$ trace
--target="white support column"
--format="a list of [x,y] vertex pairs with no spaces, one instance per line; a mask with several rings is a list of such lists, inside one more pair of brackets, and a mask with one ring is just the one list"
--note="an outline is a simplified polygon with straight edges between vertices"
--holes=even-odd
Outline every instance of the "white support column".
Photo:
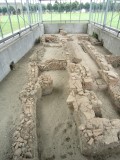
[[29,0],[26,0],[27,6],[28,19],[29,25],[31,29],[31,19],[29,7]]
[[90,3],[89,16],[89,23],[91,21],[92,9],[92,0],[90,2]]
[[111,1],[107,0],[106,8],[104,18],[103,25],[103,29],[106,25],[107,15],[109,3]]

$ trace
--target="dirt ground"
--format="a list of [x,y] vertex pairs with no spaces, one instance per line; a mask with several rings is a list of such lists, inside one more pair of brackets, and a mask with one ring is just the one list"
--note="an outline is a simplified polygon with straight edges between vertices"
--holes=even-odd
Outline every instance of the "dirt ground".
[[[63,160],[61,159],[70,160],[120,160],[120,155],[110,155],[107,157],[96,157],[92,158],[88,157],[84,157],[80,152],[78,137],[74,120],[72,113],[69,109],[66,103],[66,100],[69,93],[68,86],[68,79],[69,79],[67,71],[50,71],[45,73],[51,75],[53,80],[54,88],[52,94],[42,97],[42,99],[38,99],[37,104],[37,124],[38,144],[40,160]],[[19,115],[21,111],[21,107],[19,99],[19,94],[22,89],[23,85],[27,83],[27,69],[28,59],[31,54],[34,54],[34,50],[39,50],[40,46],[41,45],[37,45],[24,57],[16,64],[16,70],[9,73],[9,74],[0,84],[0,160],[10,160],[11,154],[11,137],[13,133],[15,125],[17,125]],[[114,105],[110,99],[106,91],[95,91],[98,97],[103,103],[102,111],[103,117],[109,118],[111,119],[116,118],[120,118],[120,116],[115,110]],[[94,79],[100,77],[97,71],[99,68],[89,55],[83,51],[81,47],[79,46],[81,56],[84,64],[88,66]],[[42,61],[53,58],[58,59],[65,59],[65,56],[62,51],[62,48],[53,47],[46,47],[46,51],[45,51],[44,55],[39,55],[42,59]],[[95,48],[103,54],[110,54],[102,47],[97,47]],[[120,69],[119,66],[116,70],[120,76]]]
[[[40,160],[55,160],[53,159],[59,160],[63,159],[80,160],[113,160],[117,160],[119,156],[113,155],[114,156],[104,157],[97,157],[91,158],[85,157],[80,153],[79,148],[78,137],[75,124],[72,113],[68,108],[66,104],[66,100],[68,95],[68,76],[66,72],[67,71],[50,71],[45,73],[50,74],[53,80],[54,84],[54,89],[52,94],[47,96],[42,97],[42,100],[38,100],[37,105],[37,127],[39,152]],[[108,91],[95,91],[98,97],[102,102],[103,104],[102,111],[103,117],[109,118],[111,119],[120,117],[118,113],[115,110],[114,104],[112,102],[107,92]],[[83,63],[88,66],[91,72],[93,79],[98,78],[100,78],[100,75],[98,73],[98,69],[99,69],[97,65],[89,55],[83,51],[81,47],[79,46],[80,53],[83,60]],[[47,47],[45,53],[43,57],[43,61],[53,58],[58,59],[63,59],[65,58],[60,48],[53,48]],[[98,47],[98,51],[102,52],[102,54],[107,54],[105,49],[102,47],[103,48]],[[73,39],[76,40],[76,38]]]
[[[79,150],[78,135],[77,137],[76,126],[73,117],[72,113],[69,109],[66,103],[66,100],[69,94],[68,85],[68,81],[69,79],[67,71],[51,71],[47,72],[44,72],[52,77],[53,81],[54,88],[52,94],[45,96],[43,96],[41,100],[40,98],[37,103],[37,126],[38,140],[39,152],[40,160],[55,160],[53,159],[60,160],[64,159],[69,160],[88,160],[83,156],[82,156]],[[43,61],[54,58],[57,59],[63,59],[65,58],[62,52],[62,48],[53,48],[47,47],[45,53],[43,57]]]
[[[47,96],[42,97],[42,99],[38,101],[37,106],[37,117],[38,123],[37,121],[38,134],[38,138],[39,138],[38,142],[39,150],[40,160],[55,160],[53,159],[59,160],[63,159],[70,160],[79,160],[82,158],[79,151],[79,147],[77,135],[76,131],[76,127],[74,122],[73,117],[68,108],[66,101],[68,94],[68,85],[67,80],[68,82],[68,76],[66,71],[51,71],[46,74],[50,74],[53,79],[54,83],[54,89],[52,94]],[[87,159],[83,157],[83,160]]]
[[19,120],[18,118],[20,113],[21,113],[21,105],[19,99],[19,94],[22,89],[22,88],[27,82],[27,69],[28,59],[31,54],[33,54],[35,49],[38,48],[39,48],[39,46],[32,47],[34,48],[16,64],[16,68],[15,70],[10,72],[6,78],[1,82],[0,83],[0,160],[10,160],[11,154],[11,149],[10,149],[12,144],[11,139],[15,126]]

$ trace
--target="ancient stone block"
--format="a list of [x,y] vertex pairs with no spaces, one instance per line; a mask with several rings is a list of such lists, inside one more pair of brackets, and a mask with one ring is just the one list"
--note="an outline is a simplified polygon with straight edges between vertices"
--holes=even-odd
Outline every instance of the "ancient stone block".
[[39,68],[40,71],[44,71],[55,70],[65,70],[67,65],[67,64],[66,60],[62,60],[52,59],[50,60],[46,60],[45,62],[38,64]]
[[53,87],[53,81],[49,75],[46,75],[44,74],[40,76],[42,83],[41,81],[42,95],[47,95],[52,93]]

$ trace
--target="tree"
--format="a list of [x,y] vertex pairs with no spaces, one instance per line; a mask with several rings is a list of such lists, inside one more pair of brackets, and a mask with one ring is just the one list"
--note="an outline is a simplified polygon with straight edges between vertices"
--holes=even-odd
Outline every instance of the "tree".
[[27,11],[27,10],[26,6],[22,6],[24,7],[22,8],[24,12]]
[[0,8],[0,13],[2,13],[2,8]]
[[84,4],[82,3],[81,2],[78,6],[78,9],[76,10],[80,10],[84,8]]
[[13,6],[9,6],[8,10],[10,14],[14,14],[15,12],[15,8]]
[[85,2],[84,9],[86,9],[86,11],[89,11],[90,5],[88,2],[86,4]]
[[7,8],[6,7],[2,7],[2,13],[5,15],[7,12]]
[[21,14],[21,11],[18,7],[17,12],[17,14]]
[[[120,3],[118,3],[115,9],[117,12],[120,12]],[[120,13],[119,14],[120,14]]]
[[46,9],[46,5],[42,4],[42,10],[44,13]]
[[72,10],[77,10],[79,3],[76,1],[72,3],[71,6]]
[[55,2],[53,6],[53,10],[56,11],[60,10],[59,9],[59,3]]
[[47,5],[47,10],[51,11],[52,9],[52,5],[53,4],[49,3]]
[[61,12],[65,11],[65,3],[60,3],[59,6],[60,10],[59,8],[59,12]]
[[71,7],[70,3],[65,3],[65,8],[66,12],[69,12],[70,11],[70,7]]
[[103,7],[103,3],[99,3],[99,7],[101,11]]
[[29,10],[32,11],[34,11],[34,5],[32,4],[29,5]]
[[39,9],[37,2],[34,6],[34,11],[40,10]]

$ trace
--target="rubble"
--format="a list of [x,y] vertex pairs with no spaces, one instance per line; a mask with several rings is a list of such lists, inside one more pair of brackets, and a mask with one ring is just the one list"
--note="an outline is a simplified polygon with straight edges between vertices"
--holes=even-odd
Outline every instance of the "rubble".
[[62,29],[59,29],[60,32],[59,33],[64,36],[67,35],[67,32]]
[[59,41],[58,42],[58,37],[54,35],[46,35],[42,37],[43,41],[49,43],[58,43]]
[[[119,130],[120,120],[112,119],[114,120],[109,120],[105,118],[94,118],[92,119],[91,119],[87,122],[84,125],[84,130],[80,128],[82,128],[83,124],[80,125],[78,129],[79,134],[81,142],[81,145],[80,145],[82,153],[85,155],[91,155],[89,156],[100,155],[105,155],[115,153],[119,153],[120,146],[117,133],[119,133]],[[113,126],[114,122],[116,122],[115,125],[114,124]]]
[[101,42],[97,39],[92,36],[89,36],[89,41],[90,41],[92,45],[102,46],[103,45],[102,42]]
[[47,60],[44,62],[38,64],[39,70],[43,72],[43,71],[56,70],[65,70],[67,65],[66,60],[62,60],[52,59],[51,60]]
[[105,57],[108,63],[110,64],[115,68],[119,67],[120,65],[120,56],[106,55]]

